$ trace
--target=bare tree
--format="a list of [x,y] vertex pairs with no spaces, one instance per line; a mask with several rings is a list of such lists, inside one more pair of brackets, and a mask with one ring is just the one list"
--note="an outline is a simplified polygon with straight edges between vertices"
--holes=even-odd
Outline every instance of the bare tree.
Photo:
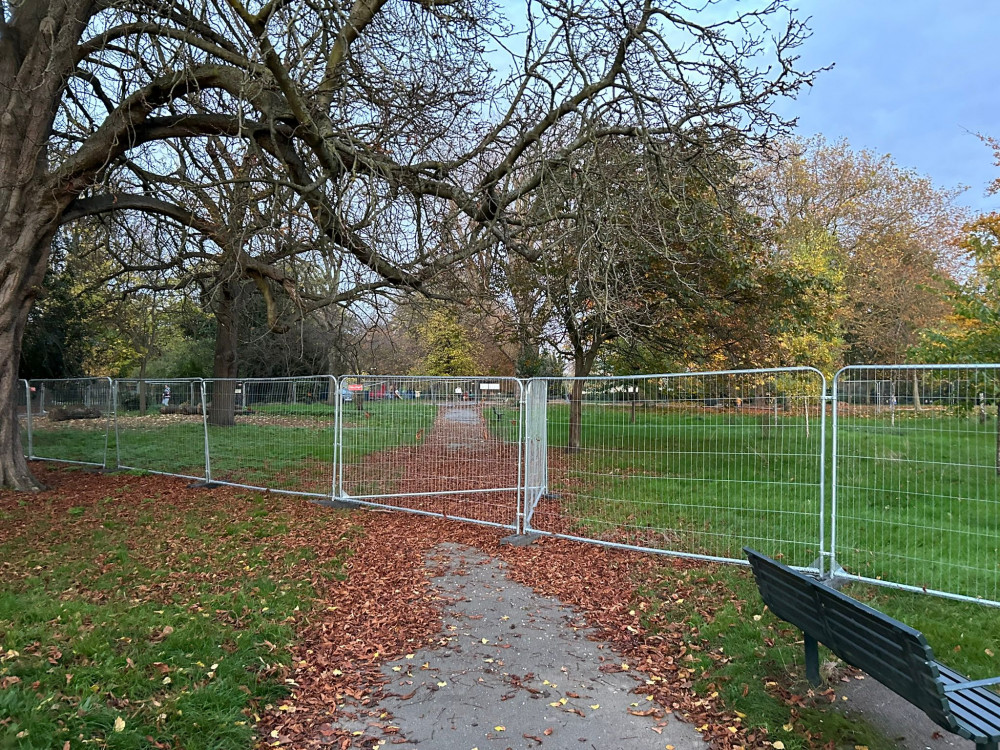
[[[65,217],[135,208],[187,222],[192,212],[146,194],[117,194],[108,174],[124,159],[143,161],[148,172],[166,176],[174,166],[159,164],[159,141],[217,136],[254,142],[302,198],[317,229],[357,268],[362,281],[421,289],[441,271],[499,237],[532,259],[542,248],[518,244],[518,208],[545,180],[550,166],[600,138],[671,133],[682,139],[695,126],[711,139],[742,131],[765,137],[778,122],[768,107],[775,96],[794,93],[807,77],[794,71],[794,54],[805,33],[780,0],[769,0],[724,19],[712,2],[700,13],[678,2],[617,3],[612,0],[557,1],[527,5],[524,23],[512,29],[488,0],[360,0],[338,3],[220,0],[43,0],[13,4],[0,0],[0,353],[0,400],[8,409],[0,424],[0,484],[24,489],[38,487],[23,458],[14,408],[16,367],[25,320],[42,279],[53,235]],[[456,251],[439,244],[442,222],[456,210],[475,224],[474,241]],[[563,142],[551,134],[583,119],[591,124],[575,141]]]

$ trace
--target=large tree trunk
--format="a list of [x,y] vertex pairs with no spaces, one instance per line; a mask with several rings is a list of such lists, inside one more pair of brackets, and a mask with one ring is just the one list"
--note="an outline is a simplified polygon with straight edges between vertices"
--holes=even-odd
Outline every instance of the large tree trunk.
[[32,491],[41,485],[30,473],[22,449],[17,411],[18,364],[27,317],[43,280],[58,219],[76,192],[85,186],[80,174],[62,184],[49,178],[47,146],[62,93],[76,59],[76,44],[94,10],[94,0],[36,0],[29,2],[9,4],[0,19],[0,411],[0,486]]
[[217,326],[213,372],[212,396],[208,410],[208,422],[216,426],[233,426],[235,422],[235,379],[237,375],[237,353],[238,332],[234,307],[234,291],[229,282],[222,282],[218,289],[219,294],[215,314]]
[[596,347],[592,352],[579,352],[574,360],[574,378],[570,392],[569,428],[567,446],[567,451],[572,453],[580,450],[582,446],[582,408],[584,385],[584,380],[591,373],[597,353]]
[[[19,208],[28,207],[20,217],[13,212],[6,213],[0,221],[0,327],[0,403],[6,407],[0,421],[0,486],[23,490],[37,490],[42,486],[31,474],[23,453],[17,407],[20,385],[17,371],[23,335],[28,315],[44,276],[52,234],[38,208],[29,198]],[[0,175],[4,171],[0,161]]]

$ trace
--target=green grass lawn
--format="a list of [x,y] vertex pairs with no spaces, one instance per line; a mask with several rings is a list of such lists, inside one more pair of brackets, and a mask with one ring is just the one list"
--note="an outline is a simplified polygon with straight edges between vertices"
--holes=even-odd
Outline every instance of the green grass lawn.
[[344,557],[320,559],[303,538],[303,524],[317,525],[315,537],[336,539],[347,525],[343,514],[298,516],[278,499],[252,493],[177,499],[157,494],[155,480],[123,476],[104,498],[77,504],[76,493],[41,500],[8,493],[0,496],[0,512],[10,531],[0,534],[0,707],[0,748],[84,747],[84,741],[106,748],[149,748],[157,745],[204,749],[246,748],[253,744],[258,712],[287,693],[284,681],[295,624],[308,615],[315,595],[309,580],[317,565],[331,576],[340,576]]
[[555,480],[551,489],[562,497],[563,512],[576,519],[575,532],[605,535],[622,527],[639,536],[653,536],[645,530],[659,530],[661,547],[725,557],[742,557],[741,546],[749,543],[792,564],[809,565],[819,556],[820,430],[816,419],[807,428],[803,417],[783,417],[775,426],[770,416],[740,416],[729,413],[666,412],[638,409],[634,424],[629,407],[585,404],[580,451],[567,454],[568,405],[549,405],[548,436],[551,464],[564,466],[563,470],[549,473]]
[[[239,417],[233,427],[208,427],[212,479],[256,486],[327,494],[331,491],[335,435],[333,406],[315,404],[255,404],[250,417]],[[118,459],[123,467],[196,477],[205,476],[205,427],[199,418],[150,417],[138,428],[120,427],[116,438],[113,428],[108,437],[108,466],[114,468]],[[414,444],[431,429],[438,406],[410,401],[366,401],[360,411],[346,403],[343,434],[345,462],[358,463],[368,454],[397,446]],[[35,428],[34,443],[36,457],[103,463],[105,434],[102,425],[66,423]]]
[[981,425],[972,413],[960,416],[937,412],[921,417],[911,411],[899,413],[894,425],[889,418],[841,418],[838,431],[837,516],[838,562],[850,571],[866,576],[969,595],[1000,600],[1000,475],[997,470],[997,422],[992,418]]
[[[585,404],[581,451],[567,454],[568,405],[549,405],[548,436],[551,464],[563,467],[552,474],[552,490],[561,496],[562,513],[574,520],[570,533],[611,538],[624,530],[626,539],[679,551],[742,559],[741,547],[747,543],[789,564],[809,565],[819,557],[820,482],[819,475],[820,432],[818,419],[812,419],[807,432],[804,416],[743,415],[690,409],[669,412],[639,409],[634,420],[628,406]],[[849,573],[994,600],[1000,599],[1000,478],[996,470],[997,433],[994,419],[980,425],[973,415],[951,415],[937,411],[920,416],[900,411],[894,422],[888,417],[841,417],[838,435],[837,560]],[[827,460],[825,530],[831,529],[832,470]],[[558,520],[541,512],[534,520],[539,529]],[[832,453],[833,434],[827,421],[827,457]]]

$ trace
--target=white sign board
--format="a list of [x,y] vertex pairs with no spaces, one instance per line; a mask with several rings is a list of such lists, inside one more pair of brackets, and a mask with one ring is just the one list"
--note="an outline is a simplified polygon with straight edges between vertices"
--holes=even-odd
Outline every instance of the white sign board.
[[500,391],[500,383],[479,383],[480,390],[487,391]]

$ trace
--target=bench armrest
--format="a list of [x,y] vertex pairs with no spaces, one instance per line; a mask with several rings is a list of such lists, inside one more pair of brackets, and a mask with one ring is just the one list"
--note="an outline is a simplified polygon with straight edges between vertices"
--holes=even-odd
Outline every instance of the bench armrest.
[[944,686],[944,692],[948,693],[975,688],[1000,684],[1000,676],[980,680],[965,682]]

